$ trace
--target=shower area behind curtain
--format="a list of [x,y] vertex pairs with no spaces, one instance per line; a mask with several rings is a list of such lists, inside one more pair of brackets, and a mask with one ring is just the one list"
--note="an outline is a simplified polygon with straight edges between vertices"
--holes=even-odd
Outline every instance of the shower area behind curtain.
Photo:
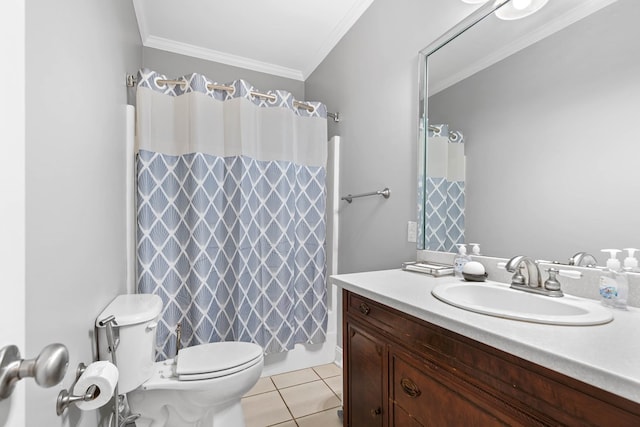
[[158,327],[158,359],[173,357],[175,353],[175,327],[181,323],[183,346],[230,340],[256,342],[269,353],[291,350],[296,343],[319,343],[325,340],[327,317],[325,270],[325,224],[327,140],[326,107],[319,103],[298,103],[289,92],[271,91],[261,95],[247,82],[240,80],[222,86],[199,73],[181,77],[182,84],[165,83],[166,77],[150,70],[141,70],[138,76],[137,99],[137,292],[158,294],[165,304]]
[[464,139],[462,133],[455,131],[449,131],[449,125],[430,125],[428,129],[428,135],[426,147],[426,166],[424,212],[425,228],[425,249],[437,251],[457,252],[456,244],[465,243],[465,172]]

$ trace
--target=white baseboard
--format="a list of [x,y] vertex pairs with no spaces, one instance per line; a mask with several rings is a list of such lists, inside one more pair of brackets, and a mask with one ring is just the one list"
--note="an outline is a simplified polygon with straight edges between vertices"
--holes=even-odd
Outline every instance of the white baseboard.
[[341,368],[343,367],[343,351],[341,347],[340,346],[336,346],[335,351],[335,356],[334,363]]

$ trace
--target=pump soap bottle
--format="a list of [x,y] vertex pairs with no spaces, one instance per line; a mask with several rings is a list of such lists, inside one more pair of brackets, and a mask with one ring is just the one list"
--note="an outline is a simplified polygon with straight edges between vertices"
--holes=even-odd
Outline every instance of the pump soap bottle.
[[467,262],[471,261],[471,257],[467,253],[465,244],[457,244],[458,248],[458,252],[454,259],[454,275],[457,277],[462,278],[463,276],[462,272],[464,267],[467,263]]
[[470,243],[470,244],[472,247],[472,255],[477,256],[481,255],[480,250],[480,244],[478,243]]
[[628,251],[628,256],[624,260],[624,272],[639,272],[640,270],[638,266],[638,260],[634,257],[634,253],[639,250],[635,248],[624,248],[623,250]]
[[622,252],[617,249],[603,249],[602,252],[607,252],[611,255],[607,262],[603,274],[600,278],[600,283],[599,290],[602,300],[602,304],[606,306],[623,310],[627,308],[628,284],[628,280],[626,275],[622,269],[620,262],[617,257],[617,253]]

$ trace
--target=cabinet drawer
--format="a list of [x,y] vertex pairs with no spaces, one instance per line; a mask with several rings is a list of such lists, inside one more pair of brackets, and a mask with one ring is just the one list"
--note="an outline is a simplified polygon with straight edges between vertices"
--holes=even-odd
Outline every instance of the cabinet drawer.
[[424,322],[420,322],[413,318],[389,307],[352,293],[348,293],[348,302],[346,306],[347,312],[359,318],[366,319],[367,323],[379,328],[405,344],[421,352],[433,352],[449,356],[454,353],[455,342],[441,333],[440,328],[434,327],[426,327]]
[[348,296],[347,312],[348,312],[357,316],[380,322],[388,326],[395,328],[397,323],[400,318],[398,315],[385,306],[353,293],[349,293]]
[[507,412],[503,414],[495,410],[503,404],[492,396],[472,387],[430,362],[420,361],[400,352],[392,352],[391,359],[390,398],[395,406],[401,407],[407,415],[394,413],[393,418],[410,418],[425,426],[501,426],[538,425],[536,421],[523,414],[511,414]]

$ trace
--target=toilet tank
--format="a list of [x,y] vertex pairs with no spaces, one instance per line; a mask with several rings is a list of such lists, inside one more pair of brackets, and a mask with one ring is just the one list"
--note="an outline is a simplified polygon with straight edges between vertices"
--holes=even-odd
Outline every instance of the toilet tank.
[[116,350],[116,362],[119,373],[118,392],[124,394],[136,388],[150,378],[153,372],[153,365],[155,358],[156,326],[162,309],[162,301],[159,296],[150,294],[128,294],[117,296],[100,314],[96,320],[98,351],[100,360],[112,361],[108,348],[106,327],[101,325],[102,321],[112,315],[115,317],[114,337],[120,340]]

